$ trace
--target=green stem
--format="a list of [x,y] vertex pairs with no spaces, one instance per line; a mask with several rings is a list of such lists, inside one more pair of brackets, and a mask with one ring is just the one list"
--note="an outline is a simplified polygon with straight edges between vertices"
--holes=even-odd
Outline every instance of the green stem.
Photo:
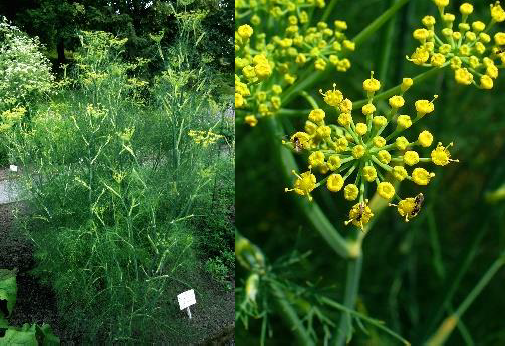
[[463,302],[454,313],[447,317],[442,323],[434,335],[427,340],[426,345],[431,346],[443,345],[450,335],[458,323],[459,320],[476,298],[483,290],[498,271],[505,263],[505,251],[493,262],[491,266],[481,279],[468,295]]
[[[450,63],[447,63],[440,67],[435,67],[425,72],[420,74],[413,78],[414,84],[418,84],[435,75],[441,70],[443,70]],[[401,91],[401,84],[398,85],[375,96],[374,99],[375,102],[388,98],[395,95],[399,95]],[[353,109],[357,109],[361,107],[369,101],[365,99],[353,102]]]
[[307,346],[315,345],[309,334],[305,328],[297,313],[293,307],[292,302],[287,299],[281,287],[274,281],[270,281],[270,286],[280,308],[286,321],[295,333],[301,345],[309,345]]
[[446,311],[448,305],[452,300],[457,289],[463,277],[469,268],[475,257],[479,246],[484,236],[487,232],[489,228],[489,222],[477,232],[475,234],[469,242],[469,246],[462,251],[464,257],[459,261],[457,266],[458,270],[457,273],[446,278],[447,284],[444,285],[442,290],[444,294],[441,300],[436,303],[437,309],[429,315],[433,317],[428,327],[423,333],[423,335],[427,335],[433,331],[437,322],[442,318],[444,311]]
[[[396,17],[393,17],[388,24],[386,30],[384,37],[384,41],[385,43],[383,48],[382,53],[379,71],[379,80],[385,83],[387,78],[388,70],[391,65],[391,61],[390,60],[392,48],[394,40],[395,33]],[[393,0],[390,2],[394,3],[399,0]]]
[[[312,225],[320,234],[332,249],[340,256],[344,258],[351,258],[360,255],[353,252],[354,249],[350,247],[348,243],[332,225],[318,205],[315,201],[310,202],[306,199],[296,195],[295,201],[300,210]],[[287,149],[281,146],[274,146],[277,148],[280,159],[281,168],[284,172],[286,177],[291,176],[291,171],[293,170],[297,171],[298,169],[297,165],[292,153]],[[277,120],[271,117],[266,120],[271,134],[274,138],[285,134]]]
[[[343,306],[353,311],[358,291],[362,265],[362,256],[360,255],[355,259],[349,261],[347,269],[346,283]],[[336,337],[334,345],[340,346],[349,342],[352,334],[352,324],[351,315],[347,312],[342,314],[339,325],[336,332]]]
[[338,2],[338,0],[331,0],[330,3],[325,6],[325,11],[323,15],[319,21],[321,22],[325,22],[326,20],[332,12],[333,9]]
[[[282,97],[282,104],[284,105],[289,103],[300,91],[308,88],[317,82],[320,78],[326,74],[325,71],[320,71],[314,72],[314,68],[312,65],[311,68],[307,69],[305,73],[297,78],[297,83],[288,88]],[[410,0],[400,0],[392,6],[374,21],[354,37],[352,41],[355,43],[355,48],[356,48],[378,29],[405,4]],[[346,54],[342,54],[338,58],[344,58]]]
[[355,43],[356,49],[360,45],[370,36],[376,31],[390,18],[403,6],[410,0],[400,0],[394,4],[385,12],[374,21],[370,24],[354,37],[352,41]]
[[309,114],[311,110],[312,109],[304,109],[300,110],[296,109],[290,109],[282,108],[277,111],[276,115],[286,116],[299,115],[303,115],[305,116]]

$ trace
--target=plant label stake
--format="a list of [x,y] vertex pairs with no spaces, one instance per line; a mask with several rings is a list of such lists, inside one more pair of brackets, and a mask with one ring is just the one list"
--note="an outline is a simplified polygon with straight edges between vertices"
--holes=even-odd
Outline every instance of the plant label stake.
[[177,296],[180,307],[180,310],[186,309],[189,317],[190,320],[192,317],[190,309],[190,306],[196,304],[196,300],[194,290],[192,289],[182,293]]
[[15,165],[10,165],[10,169],[12,172],[16,172],[18,171],[18,167]]

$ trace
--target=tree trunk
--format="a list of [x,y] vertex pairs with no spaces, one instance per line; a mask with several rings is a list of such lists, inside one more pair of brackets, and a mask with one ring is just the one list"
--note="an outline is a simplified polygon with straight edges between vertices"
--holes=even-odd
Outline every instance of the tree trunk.
[[60,38],[57,44],[57,58],[58,68],[60,68],[62,64],[66,63],[65,62],[64,47],[64,42],[62,38]]

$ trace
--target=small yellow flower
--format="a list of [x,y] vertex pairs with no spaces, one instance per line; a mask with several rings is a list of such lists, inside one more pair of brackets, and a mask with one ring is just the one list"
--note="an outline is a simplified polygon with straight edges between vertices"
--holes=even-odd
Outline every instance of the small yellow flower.
[[494,65],[488,65],[486,69],[486,75],[487,75],[492,78],[495,79],[498,77],[498,68]]
[[450,53],[452,49],[452,46],[449,44],[442,44],[439,48],[439,52],[444,55],[446,55]]
[[269,64],[267,63],[260,63],[255,66],[254,69],[256,76],[261,80],[263,80],[269,77],[272,73],[272,71]]
[[430,61],[432,65],[436,67],[440,67],[444,65],[446,60],[445,56],[443,54],[439,53],[434,53],[436,54],[433,54]]
[[483,75],[480,79],[480,86],[484,89],[492,89],[493,87],[493,82],[492,78],[487,75]]
[[242,72],[244,76],[247,80],[252,81],[254,81],[256,78],[256,73],[254,67],[250,66],[252,65],[246,65],[242,70]]
[[491,37],[486,33],[482,32],[479,35],[479,40],[483,42],[484,43],[489,43],[491,41]]
[[[434,111],[434,106],[433,101],[423,100],[419,100],[415,102],[415,106],[418,116],[423,116],[430,113]],[[436,99],[439,95],[435,95],[434,98]]]
[[399,115],[398,118],[397,123],[399,128],[402,129],[406,129],[412,126],[412,121],[409,115]]
[[424,25],[429,28],[432,28],[435,24],[436,22],[435,17],[431,16],[427,15],[429,16],[425,16],[422,20],[423,25]]
[[328,159],[327,164],[328,168],[333,171],[339,168],[341,163],[340,158],[336,155],[331,155]]
[[326,67],[326,61],[324,59],[320,58],[319,58],[315,61],[314,65],[315,69],[319,71],[324,71]]
[[356,199],[358,195],[358,188],[356,185],[352,184],[349,184],[344,187],[344,198],[347,200],[351,201]]
[[495,44],[498,45],[505,45],[505,33],[503,32],[499,32],[494,35]]
[[338,30],[345,30],[347,29],[347,25],[345,21],[337,20],[335,20],[334,23],[335,29]]
[[452,24],[455,20],[455,15],[450,13],[445,13],[443,17],[444,21],[451,24],[452,27]]
[[244,100],[242,95],[238,93],[235,93],[235,106],[236,108],[240,108],[244,106]]
[[403,80],[401,86],[402,93],[408,90],[413,84],[413,79],[409,78],[403,78]]
[[303,173],[299,175],[294,171],[291,172],[297,177],[293,189],[285,189],[286,192],[293,191],[298,194],[304,196],[308,196],[310,202],[312,199],[310,192],[315,188],[316,182],[316,177],[309,171]]
[[363,225],[366,225],[374,215],[370,207],[366,203],[369,201],[365,200],[365,203],[361,202],[354,205],[351,209],[349,213],[349,220],[344,223],[347,225],[352,222],[352,224],[363,229]]
[[329,105],[335,107],[339,105],[343,100],[343,96],[341,92],[340,91],[335,89],[336,88],[336,84],[334,82],[333,86],[333,90],[329,90],[324,93],[322,93],[322,89],[318,91],[324,96],[324,101]]
[[423,168],[416,167],[418,168],[415,168],[412,174],[413,181],[419,185],[427,185],[430,181],[431,178],[435,176],[435,173],[430,173],[426,170]]
[[367,182],[373,182],[377,177],[377,173],[376,169],[372,166],[364,166],[362,170],[363,176]]
[[451,62],[451,68],[455,70],[460,69],[462,65],[462,61],[458,56],[454,56],[456,57],[451,58],[450,64]]
[[469,15],[473,12],[473,6],[469,3],[465,3],[460,6],[460,12],[464,15],[468,16]]
[[393,169],[393,175],[397,180],[402,181],[408,176],[408,172],[406,170],[403,166],[394,166]]
[[349,99],[345,99],[338,105],[339,111],[345,113],[350,113],[352,109],[352,103]]
[[491,9],[491,15],[492,19],[496,22],[501,22],[505,21],[505,12],[501,6],[500,5],[499,1],[496,1],[494,5],[492,4],[490,5]]
[[342,43],[343,47],[348,50],[350,51],[354,51],[355,47],[355,43],[351,41],[347,40],[344,40]]
[[346,150],[348,145],[348,141],[343,136],[336,141],[335,149],[336,147],[337,152],[341,152]]
[[408,151],[404,153],[403,160],[405,163],[406,164],[410,166],[416,165],[419,161],[419,156],[417,152],[413,151]]
[[380,150],[377,154],[379,161],[385,164],[389,164],[390,163],[392,158],[390,153],[388,151],[384,150]]
[[346,127],[350,125],[351,119],[351,114],[349,113],[340,113],[338,117],[338,123],[342,126]]
[[366,79],[363,83],[363,88],[365,91],[373,93],[379,90],[381,86],[380,81],[377,80],[373,78],[374,73],[372,70],[371,74],[371,78],[370,79]]
[[361,136],[363,136],[367,131],[367,125],[363,123],[357,123],[355,127],[356,129],[356,133]]
[[449,2],[449,0],[433,0],[433,1],[437,7],[443,7],[441,8],[448,6]]
[[393,198],[395,194],[395,189],[393,185],[391,183],[387,182],[382,182],[378,184],[377,190],[378,194],[382,197],[387,200],[389,200]]
[[282,87],[279,85],[275,84],[272,86],[272,90],[274,94],[279,95],[282,93]]
[[386,139],[380,136],[376,136],[373,138],[373,142],[376,147],[380,148],[385,146],[386,144]]
[[355,145],[352,150],[352,154],[355,159],[359,159],[360,158],[365,154],[365,147],[364,147],[361,145]]
[[483,22],[479,21],[476,21],[472,23],[472,28],[476,33],[480,32],[484,30],[486,26]]
[[409,146],[409,142],[405,137],[401,136],[402,137],[398,137],[395,141],[396,145],[400,150],[404,150]]
[[451,160],[452,161],[458,162],[458,160],[454,160],[450,159],[451,155],[448,149],[449,147],[453,145],[453,143],[451,143],[446,147],[444,147],[440,141],[437,145],[436,149],[432,150],[431,156],[433,163],[440,166],[444,166],[448,164]]
[[329,191],[333,192],[337,192],[341,190],[343,186],[344,182],[344,180],[340,174],[331,174],[328,178],[327,183],[327,187]]
[[258,122],[257,118],[253,115],[247,115],[245,118],[245,122],[252,127],[256,126]]
[[388,119],[383,116],[375,116],[373,119],[373,123],[374,127],[381,128],[387,125],[388,121],[386,120]]
[[301,147],[304,148],[308,148],[310,139],[311,138],[309,134],[304,132],[296,132],[291,138],[291,142],[298,142]]
[[309,114],[309,119],[314,122],[319,122],[323,120],[325,116],[325,112],[321,109],[313,109]]
[[244,24],[239,27],[237,31],[240,37],[246,39],[250,38],[252,36],[253,32],[253,28],[250,26],[246,24]]
[[416,29],[413,33],[413,37],[418,40],[423,42],[427,39],[428,39],[430,34],[428,30],[423,28],[419,29]]
[[324,154],[320,151],[315,151],[310,154],[308,160],[310,165],[313,167],[323,166],[325,162],[325,158]]
[[473,79],[473,75],[465,68],[460,68],[455,71],[455,79],[458,83],[466,85],[468,85],[472,84]]
[[362,107],[362,113],[365,115],[369,115],[373,114],[376,110],[376,108],[373,104],[369,103]]
[[398,95],[397,95],[390,98],[389,101],[390,106],[394,108],[399,108],[404,106],[405,102],[404,98],[402,96]]
[[430,56],[430,54],[428,50],[422,47],[418,47],[414,53],[412,55],[409,60],[413,62],[417,65],[421,65],[427,62]]
[[418,139],[419,144],[424,147],[430,147],[433,141],[433,136],[430,132],[425,130],[419,134]]
[[414,210],[416,206],[415,199],[410,197],[402,200],[398,203],[397,209],[399,213],[402,217],[404,217],[407,222],[409,221],[409,217],[411,218],[416,216],[417,214],[412,215]]

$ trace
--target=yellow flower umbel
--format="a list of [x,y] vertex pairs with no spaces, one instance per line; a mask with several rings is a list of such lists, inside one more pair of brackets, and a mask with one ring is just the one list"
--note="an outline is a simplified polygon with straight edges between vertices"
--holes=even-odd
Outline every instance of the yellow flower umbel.
[[[426,16],[421,20],[425,28],[414,29],[413,37],[419,41],[419,45],[411,56],[406,58],[415,64],[430,67],[444,67],[449,65],[454,71],[454,76],[457,83],[464,85],[473,85],[481,89],[492,89],[494,79],[498,78],[498,67],[505,67],[505,33],[499,31],[492,38],[489,33],[490,29],[496,23],[505,21],[505,13],[498,1],[490,6],[491,21],[486,28],[485,22],[477,21],[469,22],[468,18],[473,12],[473,5],[469,3],[463,3],[459,9],[461,16],[460,22],[456,23],[456,16],[444,11],[449,4],[449,0],[433,0],[439,11],[439,20],[432,16]],[[440,29],[436,30],[436,22],[440,22]]]
[[[427,130],[420,132],[417,137],[410,140],[401,134],[407,131],[422,118],[431,116],[435,109],[434,100],[417,100],[412,108],[414,116],[397,114],[406,104],[404,97],[405,91],[412,86],[412,79],[404,79],[400,94],[392,96],[389,100],[390,108],[385,115],[378,115],[373,101],[374,93],[380,89],[380,81],[374,79],[373,75],[363,83],[363,88],[368,98],[368,103],[361,108],[361,114],[351,114],[352,103],[342,95],[341,91],[335,89],[324,92],[320,91],[326,104],[336,111],[338,124],[326,124],[327,114],[321,109],[314,109],[308,115],[304,131],[296,132],[291,138],[291,146],[295,151],[307,153],[309,171],[296,176],[293,189],[285,189],[307,197],[311,200],[310,192],[322,185],[335,194],[342,192],[345,200],[356,201],[349,211],[349,218],[345,223],[354,225],[363,229],[373,216],[373,212],[367,204],[369,194],[374,191],[381,197],[388,201],[398,200],[398,204],[390,204],[398,207],[398,213],[408,221],[418,214],[424,199],[422,195],[402,200],[397,194],[394,183],[409,180],[420,186],[426,186],[436,174],[418,165],[431,162],[439,167],[454,162],[448,149],[452,143],[444,147],[441,142],[431,152],[431,157],[422,157],[421,152],[433,144],[433,135]],[[355,117],[360,117],[361,121],[355,122]],[[316,174],[321,174],[322,178],[316,178]]]
[[189,136],[193,138],[194,142],[201,145],[205,148],[212,144],[216,143],[219,139],[223,138],[223,136],[212,132],[211,130],[205,131],[194,130],[190,130],[188,133]]
[[255,1],[237,0],[235,4],[236,16],[235,49],[235,104],[239,118],[252,127],[263,117],[274,115],[281,109],[285,90],[298,82],[302,71],[313,69],[320,71],[333,69],[342,72],[347,71],[351,65],[350,61],[343,56],[354,50],[354,43],[346,38],[345,32],[347,25],[345,21],[336,20],[332,23],[321,22],[311,23],[313,8],[322,8],[326,5],[324,0],[275,1],[271,0]]

